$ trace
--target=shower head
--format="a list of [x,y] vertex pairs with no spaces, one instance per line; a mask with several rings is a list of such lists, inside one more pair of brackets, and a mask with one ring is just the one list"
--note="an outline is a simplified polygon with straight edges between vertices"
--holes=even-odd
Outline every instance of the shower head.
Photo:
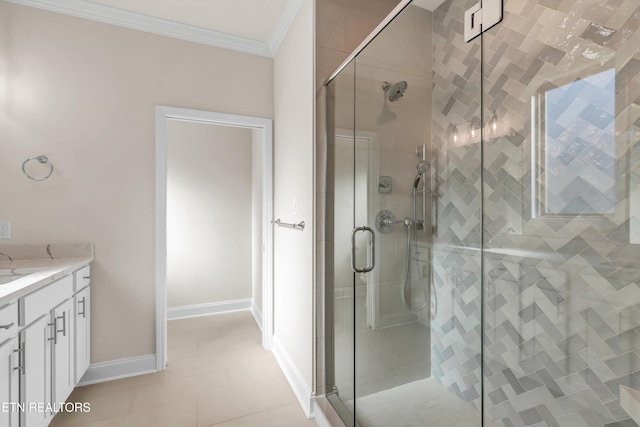
[[422,174],[429,170],[430,169],[430,165],[429,162],[425,161],[421,161],[416,167],[418,172],[418,174]]
[[382,84],[382,89],[386,92],[388,92],[388,98],[390,102],[394,102],[403,97],[407,89],[408,85],[406,81],[400,81],[394,84],[385,81]]
[[421,176],[430,169],[430,165],[429,162],[425,161],[421,161],[417,166],[417,174],[414,180],[414,184],[413,185],[414,189],[417,189],[420,181]]

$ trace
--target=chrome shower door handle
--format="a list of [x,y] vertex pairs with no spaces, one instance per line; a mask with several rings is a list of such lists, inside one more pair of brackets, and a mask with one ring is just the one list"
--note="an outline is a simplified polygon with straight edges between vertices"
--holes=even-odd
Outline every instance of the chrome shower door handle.
[[[353,229],[351,237],[351,267],[354,272],[359,273],[366,273],[372,271],[375,265],[375,236],[373,231],[370,227],[364,226],[360,226]],[[355,245],[356,234],[361,231],[365,231],[371,234],[372,249],[371,254],[371,265],[366,267],[360,268],[356,267],[356,243]]]

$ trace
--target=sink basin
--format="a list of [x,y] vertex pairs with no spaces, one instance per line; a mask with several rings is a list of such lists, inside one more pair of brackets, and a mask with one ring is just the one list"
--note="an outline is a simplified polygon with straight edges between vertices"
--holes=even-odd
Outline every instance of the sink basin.
[[16,268],[11,270],[11,273],[15,275],[26,275],[45,270],[48,268],[46,267],[26,267],[24,268]]
[[0,286],[3,285],[7,284],[24,276],[23,274],[11,274],[9,275],[0,275]]
[[23,267],[25,268],[4,269],[0,269],[0,286],[10,283],[18,279],[26,276],[30,274],[45,270],[48,268],[46,267]]

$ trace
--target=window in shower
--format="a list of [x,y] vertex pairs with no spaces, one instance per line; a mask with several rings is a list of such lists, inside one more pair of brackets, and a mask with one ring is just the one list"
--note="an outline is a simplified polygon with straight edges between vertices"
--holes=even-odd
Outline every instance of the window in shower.
[[615,67],[584,77],[574,79],[569,83],[558,85],[550,83],[542,87],[533,98],[533,133],[532,154],[536,168],[532,185],[533,193],[533,217],[613,216],[618,201],[616,197],[615,91],[616,74]]

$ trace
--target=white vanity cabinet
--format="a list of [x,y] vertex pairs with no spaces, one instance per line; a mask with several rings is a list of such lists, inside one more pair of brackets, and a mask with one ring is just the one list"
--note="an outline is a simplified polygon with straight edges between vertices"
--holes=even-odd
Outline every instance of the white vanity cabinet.
[[90,271],[88,265],[76,271],[21,297],[17,301],[0,308],[0,405],[9,405],[0,409],[0,427],[43,427],[49,424],[60,404],[64,403],[89,366],[89,316],[90,304],[89,283]]
[[74,350],[75,338],[73,332],[74,308],[73,299],[68,299],[51,311],[51,319],[53,323],[52,333],[54,333],[52,351],[52,402],[60,403],[65,402],[75,386],[75,350]]
[[[74,317],[75,329],[75,346],[74,350],[75,366],[75,383],[78,383],[90,365],[90,286],[87,285],[74,295],[74,299],[75,313]],[[76,284],[79,282],[76,279]]]
[[[13,427],[19,427],[19,410],[15,403],[19,402],[19,386],[21,355],[18,337],[16,336],[0,344],[0,405],[4,405],[0,409],[0,426]],[[0,327],[4,326],[0,323]]]
[[14,302],[0,307],[0,426],[15,427],[19,427],[19,408],[12,404],[20,401],[19,391],[20,367],[22,360],[18,336],[18,310],[17,303]]
[[20,335],[20,343],[23,353],[23,361],[21,388],[21,401],[24,405],[21,427],[38,427],[47,425],[54,414],[51,405],[66,391],[65,366],[68,372],[69,343],[71,330],[70,324],[72,306],[69,302],[73,292],[73,277],[68,275],[27,295],[18,301],[20,324],[26,326]]
[[20,344],[22,351],[20,390],[21,397],[20,402],[23,406],[20,412],[21,418],[20,427],[39,427],[48,425],[53,414],[47,410],[46,405],[51,402],[51,355],[52,351],[51,340],[53,336],[52,325],[49,312],[20,332]]
[[0,345],[10,338],[14,338],[17,334],[18,328],[18,307],[15,302],[10,304],[0,307]]

